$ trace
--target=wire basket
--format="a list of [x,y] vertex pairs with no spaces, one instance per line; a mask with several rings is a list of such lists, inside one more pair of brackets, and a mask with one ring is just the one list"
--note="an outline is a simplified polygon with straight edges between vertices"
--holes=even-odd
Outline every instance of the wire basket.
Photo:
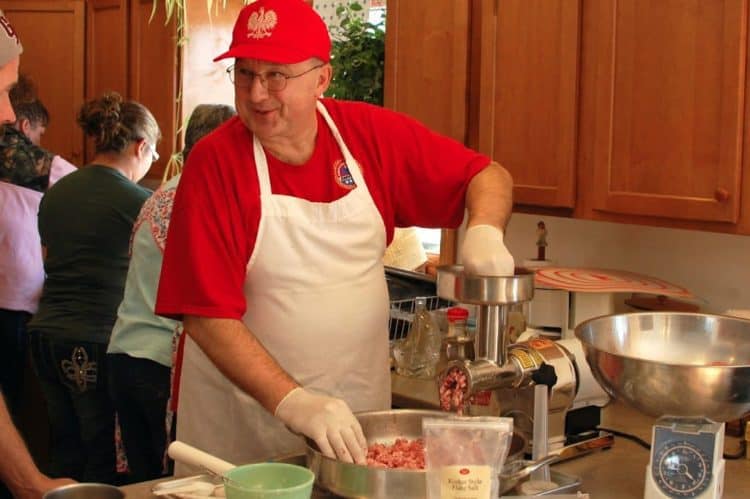
[[[414,316],[415,304],[417,297],[390,301],[389,326],[389,337],[391,341],[401,339],[406,337],[413,321]],[[425,297],[426,307],[428,311],[433,311],[442,308],[450,306],[451,302],[440,298],[436,296]]]

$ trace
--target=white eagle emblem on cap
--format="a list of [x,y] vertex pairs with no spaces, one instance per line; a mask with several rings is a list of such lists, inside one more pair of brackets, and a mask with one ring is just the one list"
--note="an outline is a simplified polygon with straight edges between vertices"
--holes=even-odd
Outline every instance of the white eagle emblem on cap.
[[277,25],[277,16],[274,10],[270,10],[266,11],[262,6],[258,11],[254,12],[249,16],[247,24],[248,33],[247,34],[248,38],[253,38],[258,39],[271,36],[271,30]]

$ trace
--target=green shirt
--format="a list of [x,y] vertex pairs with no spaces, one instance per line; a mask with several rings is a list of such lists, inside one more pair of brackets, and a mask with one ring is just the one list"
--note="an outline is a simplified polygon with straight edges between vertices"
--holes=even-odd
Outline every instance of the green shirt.
[[46,279],[38,311],[29,325],[29,330],[55,334],[62,338],[107,344],[117,313],[117,308],[122,298],[129,260],[129,243],[132,227],[142,205],[152,192],[132,182],[115,169],[98,165],[90,165],[66,176],[49,189],[42,199],[39,211],[39,231],[42,243],[47,249],[45,264]]

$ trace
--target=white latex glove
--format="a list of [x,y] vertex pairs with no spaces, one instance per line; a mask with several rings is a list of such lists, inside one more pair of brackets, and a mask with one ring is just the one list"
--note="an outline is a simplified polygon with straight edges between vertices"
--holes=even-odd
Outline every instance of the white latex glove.
[[330,458],[336,458],[342,461],[362,464],[366,462],[367,444],[361,426],[346,403],[340,399],[313,393],[302,388],[298,387],[288,393],[276,407],[275,416],[287,425],[292,431],[303,434],[315,441],[322,453]]
[[513,257],[504,244],[503,237],[503,231],[491,225],[473,225],[466,230],[461,252],[462,260],[466,274],[485,276],[513,276],[515,271],[515,266]]

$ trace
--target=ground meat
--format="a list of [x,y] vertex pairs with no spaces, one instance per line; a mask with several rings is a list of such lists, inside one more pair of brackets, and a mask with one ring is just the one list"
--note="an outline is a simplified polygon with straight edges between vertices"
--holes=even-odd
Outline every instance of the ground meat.
[[416,469],[424,469],[425,465],[425,460],[424,445],[421,439],[410,440],[405,438],[397,438],[393,445],[377,444],[368,446],[367,461],[368,466],[391,468]]
[[455,411],[459,416],[463,415],[465,403],[469,401],[466,395],[468,382],[465,373],[457,367],[453,367],[448,372],[443,379],[439,391],[440,406],[443,411]]

